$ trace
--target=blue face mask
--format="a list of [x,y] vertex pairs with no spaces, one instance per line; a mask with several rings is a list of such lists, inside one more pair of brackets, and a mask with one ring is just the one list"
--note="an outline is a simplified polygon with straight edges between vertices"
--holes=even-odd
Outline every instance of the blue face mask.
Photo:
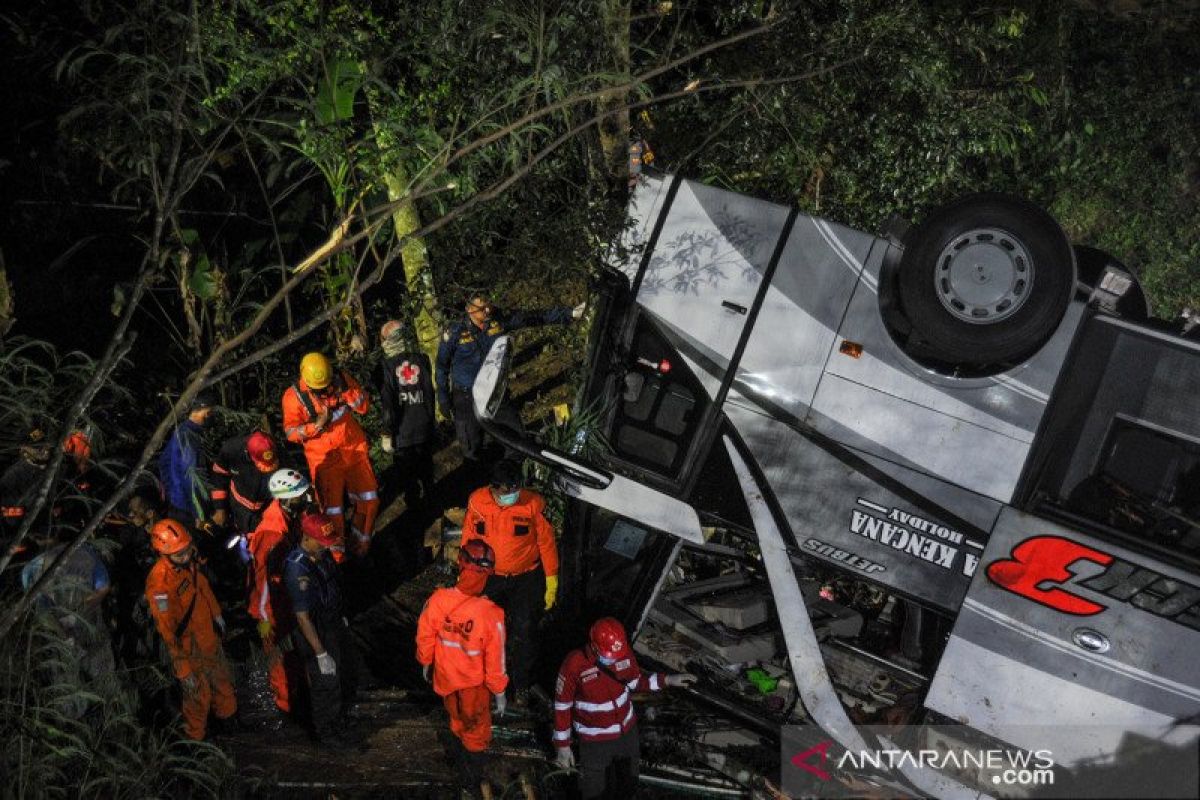
[[498,504],[505,507],[515,505],[519,498],[519,490],[508,493],[501,493],[496,496],[496,500]]
[[600,656],[598,654],[597,659],[601,664],[606,666],[610,666],[615,663],[616,659],[608,657]]

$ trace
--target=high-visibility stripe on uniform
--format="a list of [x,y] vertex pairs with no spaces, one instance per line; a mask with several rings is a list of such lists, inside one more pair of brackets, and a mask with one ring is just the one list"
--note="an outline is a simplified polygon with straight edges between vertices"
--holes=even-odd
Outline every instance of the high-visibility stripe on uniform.
[[624,706],[629,701],[629,696],[627,691],[623,691],[621,695],[614,700],[601,703],[594,703],[576,700],[573,704],[575,708],[585,711],[593,712],[608,711],[612,711]]
[[439,637],[438,642],[443,645],[449,647],[456,648],[463,651],[467,656],[474,657],[481,656],[483,651],[466,649],[461,643]]
[[23,517],[26,513],[26,508],[19,506],[8,506],[4,507],[0,507],[0,513],[2,513],[3,517],[10,518]]
[[233,497],[238,503],[247,508],[254,511],[259,511],[266,505],[266,501],[256,502],[245,497],[237,490],[236,484],[231,482],[230,487]]
[[329,506],[324,509],[324,512],[329,515],[343,515],[343,508],[340,506]]
[[362,493],[357,493],[349,492],[348,495],[351,499],[358,501],[366,501],[378,499],[378,493],[374,490],[370,490]]
[[634,713],[632,705],[623,721],[618,724],[614,724],[603,728],[586,726],[577,721],[572,724],[576,732],[582,735],[592,736],[616,734],[622,733],[631,721]]
[[334,422],[341,419],[343,417],[349,412],[349,406],[339,406],[330,414],[330,422]]
[[371,537],[367,534],[360,530],[355,526],[351,525],[351,532],[358,540],[363,541],[370,541]]

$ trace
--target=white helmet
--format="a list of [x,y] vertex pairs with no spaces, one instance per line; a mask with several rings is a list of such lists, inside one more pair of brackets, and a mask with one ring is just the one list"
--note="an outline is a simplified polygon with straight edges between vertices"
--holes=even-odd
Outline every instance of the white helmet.
[[299,497],[309,490],[311,486],[310,480],[297,470],[288,468],[278,470],[271,475],[268,485],[269,491],[273,498],[280,499],[289,499]]

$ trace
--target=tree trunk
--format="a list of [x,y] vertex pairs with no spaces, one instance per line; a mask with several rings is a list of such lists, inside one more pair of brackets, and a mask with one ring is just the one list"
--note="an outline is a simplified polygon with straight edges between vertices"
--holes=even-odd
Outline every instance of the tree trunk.
[[[404,244],[401,253],[406,289],[416,308],[412,323],[419,348],[429,356],[431,363],[435,363],[441,326],[438,302],[429,265],[428,254],[423,238],[413,237]],[[395,237],[402,238],[421,228],[419,212],[413,202],[409,200],[398,205],[392,216]],[[390,200],[395,201],[403,198],[407,181],[403,174],[395,171],[384,178]]]
[[[629,148],[630,116],[628,106],[628,89],[606,93],[597,103],[598,114],[610,112],[603,117],[598,127],[599,138],[606,175],[615,188],[625,186],[629,176]],[[613,73],[620,76],[623,83],[628,83],[630,72],[630,0],[603,0],[601,11],[605,34],[605,40]]]

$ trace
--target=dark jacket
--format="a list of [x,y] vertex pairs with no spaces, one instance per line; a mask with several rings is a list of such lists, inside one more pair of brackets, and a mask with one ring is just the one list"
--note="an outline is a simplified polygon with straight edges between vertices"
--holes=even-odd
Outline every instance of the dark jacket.
[[247,454],[247,441],[250,434],[230,437],[223,443],[220,451],[212,466],[212,498],[215,509],[233,511],[242,522],[238,532],[247,533],[255,528],[263,512],[272,500],[269,490],[270,473],[261,472]]
[[159,458],[159,476],[165,489],[167,502],[173,508],[201,518],[210,506],[210,489],[208,479],[208,465],[203,449],[203,436],[201,426],[189,420],[184,420],[177,426]]
[[423,444],[433,439],[435,423],[434,394],[432,372],[428,357],[421,352],[405,352],[392,357],[385,356],[380,363],[377,383],[381,400],[380,411],[384,431],[393,438],[394,446],[398,448]]
[[570,324],[572,309],[568,307],[558,307],[547,310],[520,311],[509,314],[497,311],[481,328],[465,317],[450,325],[443,334],[437,356],[437,385],[439,402],[449,408],[451,380],[455,389],[468,390],[472,388],[477,374],[495,339],[513,330],[527,327],[556,324]]

